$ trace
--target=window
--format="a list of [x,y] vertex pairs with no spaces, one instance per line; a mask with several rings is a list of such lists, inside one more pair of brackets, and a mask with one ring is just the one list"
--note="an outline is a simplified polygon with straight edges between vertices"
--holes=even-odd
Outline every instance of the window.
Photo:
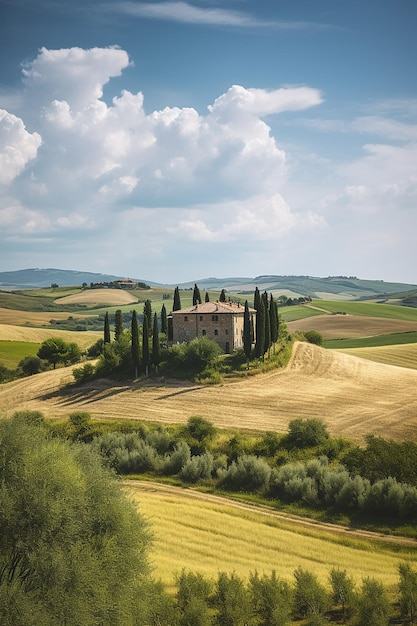
[[199,321],[203,321],[203,317],[201,314],[199,317]]
[[228,329],[226,329],[225,332],[226,335],[228,335]]
[[184,316],[184,321],[188,321],[188,316]]
[[215,329],[214,331],[214,335],[216,335],[217,337],[218,333],[218,329]]
[[190,332],[187,328],[185,331],[185,336],[188,337],[190,336]]
[[206,335],[206,331],[204,328],[202,331],[202,335],[205,336]]
[[212,321],[216,321],[217,323],[218,319],[218,315],[212,315]]

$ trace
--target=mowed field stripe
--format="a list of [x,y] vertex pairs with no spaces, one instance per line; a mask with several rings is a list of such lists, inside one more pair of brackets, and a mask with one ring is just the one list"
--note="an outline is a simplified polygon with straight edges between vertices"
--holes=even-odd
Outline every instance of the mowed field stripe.
[[361,443],[369,433],[398,440],[417,439],[417,371],[373,362],[335,351],[326,350],[311,344],[299,342],[295,344],[291,361],[285,370],[277,370],[214,386],[200,386],[185,382],[150,379],[131,384],[104,380],[97,380],[80,387],[73,386],[62,389],[62,385],[72,380],[72,368],[37,375],[0,386],[0,408],[7,412],[23,408],[42,410],[47,417],[66,417],[74,410],[88,410],[93,418],[108,419],[124,418],[165,423],[185,423],[192,415],[204,417],[220,428],[236,428],[264,431],[286,432],[290,420],[298,418],[319,418],[324,421],[332,435],[346,437]]

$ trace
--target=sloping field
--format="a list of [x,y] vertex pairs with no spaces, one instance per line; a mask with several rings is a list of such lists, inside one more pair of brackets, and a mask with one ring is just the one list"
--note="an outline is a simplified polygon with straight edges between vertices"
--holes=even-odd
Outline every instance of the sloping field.
[[106,304],[110,306],[127,304],[139,302],[137,298],[127,291],[120,289],[89,289],[75,294],[56,299],[53,302],[60,305],[65,304]]
[[36,328],[5,324],[0,324],[0,341],[13,341],[37,343],[41,343],[47,339],[53,337],[61,337],[64,341],[77,343],[82,350],[90,346],[102,337],[102,333],[98,331],[86,331],[81,332],[51,329],[45,328]]
[[411,344],[393,345],[372,347],[350,348],[337,349],[338,351],[358,357],[390,365],[395,365],[406,368],[417,369],[417,343],[409,343]]
[[313,318],[306,318],[286,323],[290,332],[294,332],[296,330],[305,331],[314,329],[322,334],[325,339],[333,339],[363,337],[406,332],[409,331],[417,331],[417,322],[411,321],[378,317],[371,317],[348,315],[320,315]]
[[[299,566],[316,574],[323,584],[327,586],[330,569],[343,567],[358,585],[368,576],[376,578],[391,590],[398,581],[398,563],[407,559],[413,567],[417,558],[415,541],[355,531],[333,525],[322,524],[277,512],[267,507],[256,507],[214,495],[153,483],[130,481],[126,483],[126,490],[139,504],[139,510],[150,522],[155,537],[152,555],[156,578],[161,579],[166,586],[172,585],[175,575],[183,569],[199,573],[216,580],[219,571],[233,572],[246,579],[254,572],[270,574],[274,569],[277,575],[293,583],[293,572]],[[403,540],[403,552],[397,551]]]
[[37,325],[41,325],[45,326],[49,324],[51,319],[60,320],[67,320],[70,315],[75,319],[80,318],[85,319],[89,317],[96,317],[96,315],[86,315],[64,312],[39,312],[19,310],[0,308],[0,324],[22,325],[26,324]]
[[297,418],[319,418],[324,420],[332,434],[346,437],[359,442],[369,433],[398,440],[409,439],[417,440],[417,371],[380,364],[301,342],[295,344],[292,358],[288,368],[215,386],[203,387],[176,381],[168,381],[158,384],[152,380],[132,386],[111,384],[105,380],[98,380],[82,387],[61,388],[62,383],[72,381],[71,368],[48,372],[0,386],[0,409],[10,412],[19,409],[36,409],[51,417],[65,417],[75,410],[89,411],[93,417],[104,419],[127,418],[172,423],[184,423],[192,416],[198,415],[209,420],[218,427],[232,427],[263,431],[286,432],[290,420]]

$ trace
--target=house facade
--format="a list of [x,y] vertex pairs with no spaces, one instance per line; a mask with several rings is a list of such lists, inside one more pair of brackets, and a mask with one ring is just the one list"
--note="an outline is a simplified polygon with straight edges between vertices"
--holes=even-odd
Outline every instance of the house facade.
[[[206,302],[172,312],[173,343],[187,342],[200,337],[206,337],[216,342],[226,354],[243,347],[244,306],[239,303],[215,301],[217,302]],[[256,310],[250,308],[249,311],[254,335],[256,324]]]

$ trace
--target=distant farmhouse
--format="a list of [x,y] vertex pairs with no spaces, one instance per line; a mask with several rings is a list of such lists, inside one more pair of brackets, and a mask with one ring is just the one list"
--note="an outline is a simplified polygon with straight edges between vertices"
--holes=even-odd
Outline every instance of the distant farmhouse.
[[150,289],[150,287],[144,283],[135,281],[128,278],[123,278],[125,279],[121,279],[109,282],[98,282],[90,283],[90,288],[93,289],[105,288],[120,289]]
[[[217,302],[206,302],[172,312],[172,331],[173,343],[188,342],[195,338],[206,337],[216,342],[226,354],[243,347],[244,306],[239,303],[215,301]],[[249,308],[249,312],[253,331],[253,340],[255,341],[256,309]]]

